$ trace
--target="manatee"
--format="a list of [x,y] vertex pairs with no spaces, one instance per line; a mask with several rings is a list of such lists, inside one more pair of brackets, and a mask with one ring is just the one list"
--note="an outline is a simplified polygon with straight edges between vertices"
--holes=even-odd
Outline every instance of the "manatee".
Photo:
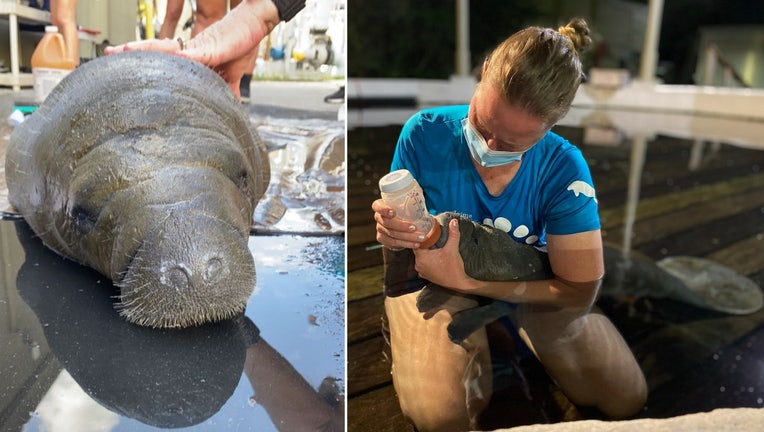
[[[628,254],[605,244],[604,249],[605,274],[602,284],[602,292],[611,295],[626,294],[639,297],[670,298],[701,308],[728,313],[742,314],[753,313],[762,307],[762,293],[754,282],[717,263],[693,258],[681,257],[697,266],[690,270],[668,259],[657,264],[638,254]],[[445,227],[452,218],[458,219],[460,234],[459,252],[463,259],[466,274],[477,279],[488,281],[524,281],[548,279],[553,277],[547,254],[531,246],[515,242],[503,231],[477,223],[455,213],[446,212],[435,216],[436,221]],[[393,296],[423,288],[417,298],[417,307],[422,312],[451,307],[455,304],[469,305],[466,309],[454,313],[447,330],[452,341],[459,344],[473,332],[496,319],[509,314],[515,308],[513,304],[472,295],[460,294],[431,283],[422,285],[413,269],[413,254],[409,253],[395,258],[391,257],[386,264],[386,295]],[[448,229],[442,229],[440,238],[432,248],[442,247],[448,239]],[[715,278],[706,276],[699,282],[697,274],[703,275],[712,272]],[[712,290],[714,295],[703,295]]]
[[183,327],[225,319],[241,313],[256,284],[254,262],[247,245],[254,209],[268,185],[270,170],[264,145],[250,125],[249,118],[223,80],[206,66],[174,56],[155,52],[128,52],[95,59],[78,67],[54,89],[38,110],[12,132],[6,156],[6,174],[10,202],[47,246],[64,256],[93,268],[113,280],[120,290],[115,305],[127,321],[151,327]]

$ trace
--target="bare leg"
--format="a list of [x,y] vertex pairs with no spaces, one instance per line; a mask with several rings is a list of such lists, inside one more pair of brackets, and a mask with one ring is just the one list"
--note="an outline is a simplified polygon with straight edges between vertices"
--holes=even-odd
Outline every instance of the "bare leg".
[[483,410],[492,396],[492,370],[487,338],[484,327],[475,332],[460,345],[454,344],[448,337],[446,328],[455,312],[476,307],[477,303],[474,299],[457,295],[452,296],[445,302],[438,305],[437,311],[419,312],[416,304],[421,283],[415,270],[413,253],[408,249],[397,252],[383,249],[385,265],[384,283],[385,307],[392,358],[392,375],[402,412],[415,424],[419,431],[460,431],[474,429],[474,420]]
[[209,26],[220,20],[226,15],[228,3],[227,0],[197,0],[197,8],[194,25],[192,31],[192,37],[200,33]]
[[183,10],[184,0],[167,0],[167,5],[164,20],[157,38],[161,39],[168,38],[173,38],[181,15]]
[[60,32],[63,36],[67,50],[67,57],[73,62],[75,66],[80,64],[79,49],[79,42],[76,21],[76,12],[77,0],[51,0],[50,5],[51,19],[51,23],[59,28]]
[[253,51],[253,52],[247,55],[244,61],[244,67],[243,74],[240,80],[239,86],[241,101],[245,103],[250,103],[250,88],[253,71],[256,63],[257,55],[257,51]]
[[451,320],[451,314],[445,310],[438,311],[431,317],[424,317],[416,308],[416,292],[396,297],[388,297],[385,301],[385,309],[389,325],[392,357],[392,375],[395,388],[403,414],[413,422],[419,431],[461,431],[475,429],[475,420],[489,402],[492,392],[492,371],[485,328],[475,332],[461,345],[453,344],[447,336],[446,327]]
[[256,50],[246,56],[247,60],[244,69],[244,74],[252,75],[252,74],[254,70],[257,58],[257,52]]
[[613,418],[623,418],[636,414],[643,406],[647,397],[647,385],[643,374],[632,353],[620,334],[607,317],[597,311],[547,308],[524,304],[519,306],[513,316],[521,336],[572,402],[584,406],[594,406]]

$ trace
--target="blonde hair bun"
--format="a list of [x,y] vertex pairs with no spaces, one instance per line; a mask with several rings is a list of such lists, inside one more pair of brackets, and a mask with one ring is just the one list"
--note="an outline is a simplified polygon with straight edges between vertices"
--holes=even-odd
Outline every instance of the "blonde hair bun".
[[583,51],[591,44],[590,31],[588,25],[584,19],[580,18],[573,18],[565,26],[558,28],[558,33],[568,38],[571,42],[575,51],[579,53]]

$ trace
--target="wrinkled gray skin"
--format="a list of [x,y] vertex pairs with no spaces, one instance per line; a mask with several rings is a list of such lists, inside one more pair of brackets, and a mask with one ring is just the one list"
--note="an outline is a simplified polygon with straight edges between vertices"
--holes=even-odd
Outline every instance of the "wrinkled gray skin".
[[221,77],[203,65],[165,54],[153,52],[131,52],[103,57],[81,65],[56,87],[37,112],[15,129],[10,140],[6,161],[6,174],[10,201],[45,244],[62,255],[96,269],[113,280],[120,289],[118,308],[127,321],[154,327],[183,327],[230,317],[242,311],[255,286],[255,266],[247,244],[253,209],[265,190],[270,176],[267,156],[246,115]]
[[[537,250],[533,247],[516,242],[503,231],[477,223],[455,213],[442,213],[434,217],[443,227],[447,227],[450,219],[458,218],[460,233],[459,251],[464,263],[466,274],[479,280],[490,281],[523,281],[548,279],[554,277],[546,254]],[[669,297],[703,308],[711,308],[707,303],[687,289],[685,283],[645,258],[628,255],[610,247],[604,247],[605,274],[601,291],[610,295],[626,294],[638,297],[647,296],[656,298]],[[455,343],[460,343],[475,331],[498,318],[509,314],[515,308],[512,304],[480,297],[480,305],[454,314],[448,329],[450,339]],[[444,307],[454,295],[464,296],[431,283],[423,288],[417,299],[417,307],[422,313]],[[448,230],[444,228],[440,239],[434,247],[442,247],[447,240]],[[466,296],[477,299],[477,296]]]

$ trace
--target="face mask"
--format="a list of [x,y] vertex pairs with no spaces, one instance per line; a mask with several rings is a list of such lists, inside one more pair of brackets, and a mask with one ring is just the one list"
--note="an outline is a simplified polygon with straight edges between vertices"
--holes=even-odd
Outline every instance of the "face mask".
[[482,167],[492,167],[504,165],[522,160],[522,155],[528,150],[515,152],[507,151],[501,151],[493,150],[488,147],[485,139],[468,120],[468,118],[462,119],[463,132],[472,156]]

